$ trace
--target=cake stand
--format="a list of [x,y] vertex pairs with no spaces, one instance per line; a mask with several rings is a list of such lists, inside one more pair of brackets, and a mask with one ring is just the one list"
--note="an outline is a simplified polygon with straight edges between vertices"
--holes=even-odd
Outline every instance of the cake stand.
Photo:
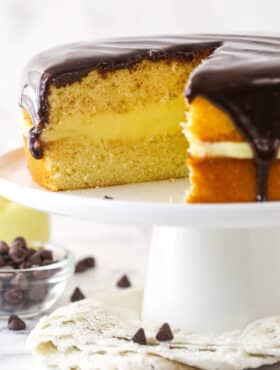
[[[279,287],[280,269],[280,202],[231,204],[198,204],[188,205],[183,203],[184,193],[188,185],[186,180],[164,181],[77,191],[54,193],[42,189],[33,182],[26,167],[23,149],[17,149],[0,156],[0,194],[14,201],[45,212],[90,219],[99,222],[107,223],[144,224],[153,227],[150,255],[142,309],[142,318],[149,321],[168,322],[175,327],[198,332],[218,332],[241,328],[249,322],[265,316],[278,315],[280,311],[280,291]],[[105,195],[115,199],[104,199]]]

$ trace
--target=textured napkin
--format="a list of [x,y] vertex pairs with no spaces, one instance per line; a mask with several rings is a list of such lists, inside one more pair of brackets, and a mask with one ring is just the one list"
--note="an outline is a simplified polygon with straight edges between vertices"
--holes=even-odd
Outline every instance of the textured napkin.
[[[167,343],[160,343],[156,341],[155,337],[160,325],[139,321],[142,296],[139,290],[130,290],[97,302],[90,300],[80,301],[59,309],[49,316],[42,318],[28,339],[28,345],[35,356],[39,358],[46,368],[77,370],[180,370],[192,367],[210,370],[238,370],[259,367],[266,364],[273,364],[280,361],[280,316],[262,319],[252,323],[242,330],[220,334],[201,334],[187,333],[181,330],[173,328],[174,340]],[[139,328],[144,328],[148,344],[141,345],[134,343],[131,339]]]

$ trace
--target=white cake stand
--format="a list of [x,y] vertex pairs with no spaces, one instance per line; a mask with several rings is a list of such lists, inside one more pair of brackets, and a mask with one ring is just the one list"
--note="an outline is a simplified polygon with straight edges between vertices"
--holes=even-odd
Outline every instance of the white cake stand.
[[[199,332],[213,331],[217,332],[241,328],[250,321],[263,317],[280,314],[280,202],[231,204],[204,204],[188,205],[183,203],[184,193],[187,186],[187,180],[168,181],[111,187],[89,190],[54,193],[46,191],[33,183],[26,167],[23,150],[17,149],[0,156],[0,194],[12,200],[30,207],[52,213],[91,219],[97,222],[111,223],[144,224],[153,226],[153,235],[142,312],[143,319],[161,322],[169,322],[172,326]],[[114,200],[103,199],[104,195],[111,196]]]

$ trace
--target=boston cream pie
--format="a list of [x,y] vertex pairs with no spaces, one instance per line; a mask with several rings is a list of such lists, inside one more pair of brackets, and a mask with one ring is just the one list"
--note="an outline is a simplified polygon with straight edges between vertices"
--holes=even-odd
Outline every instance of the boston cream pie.
[[[190,173],[191,188],[187,196],[187,202],[226,202],[280,199],[280,166],[279,161],[280,117],[280,39],[275,37],[195,35],[189,36],[136,38],[105,41],[101,42],[72,44],[48,50],[36,56],[27,66],[24,75],[21,100],[26,151],[29,167],[34,180],[50,190],[60,190],[131,183],[186,176],[187,172],[186,159],[186,149],[189,144],[188,166]],[[180,123],[185,120],[185,109],[188,121],[183,125],[184,137]],[[186,83],[185,102],[183,92]]]

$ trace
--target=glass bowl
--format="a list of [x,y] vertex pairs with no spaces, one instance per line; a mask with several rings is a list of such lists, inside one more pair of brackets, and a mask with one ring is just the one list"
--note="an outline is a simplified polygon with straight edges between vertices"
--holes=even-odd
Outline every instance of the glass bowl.
[[40,314],[52,307],[63,294],[68,282],[74,271],[74,258],[71,252],[61,247],[52,244],[35,242],[30,245],[35,248],[42,246],[52,251],[56,262],[45,266],[39,266],[22,269],[0,268],[0,319],[8,318],[12,314],[16,314],[23,318],[29,318]]

